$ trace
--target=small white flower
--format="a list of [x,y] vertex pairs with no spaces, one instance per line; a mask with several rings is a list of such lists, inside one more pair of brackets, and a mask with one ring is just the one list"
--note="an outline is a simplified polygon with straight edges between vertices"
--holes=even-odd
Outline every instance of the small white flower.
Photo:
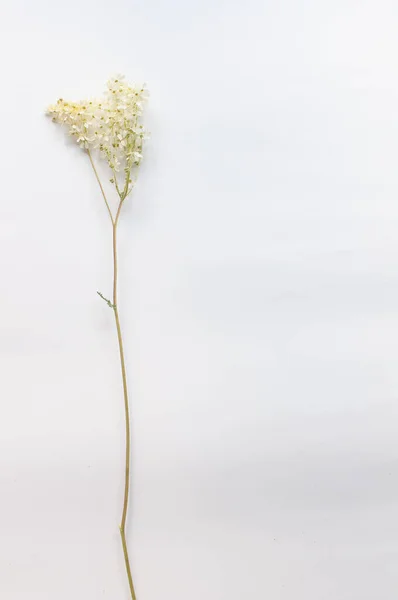
[[148,137],[141,123],[142,108],[147,98],[147,92],[145,86],[133,86],[128,84],[122,75],[117,75],[107,81],[107,88],[102,98],[84,101],[79,103],[69,102],[59,99],[57,103],[49,107],[48,112],[54,121],[67,126],[69,133],[81,147],[89,151],[97,149],[105,159],[112,171],[124,171],[126,178],[130,178],[132,170],[137,168],[142,159],[142,150],[143,140]]

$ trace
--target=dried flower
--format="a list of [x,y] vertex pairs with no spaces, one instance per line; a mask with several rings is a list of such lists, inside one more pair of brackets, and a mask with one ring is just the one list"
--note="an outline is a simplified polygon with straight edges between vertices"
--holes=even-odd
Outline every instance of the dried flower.
[[48,114],[52,117],[53,121],[66,126],[69,134],[73,137],[80,146],[88,151],[97,150],[104,157],[113,173],[113,181],[117,187],[118,181],[115,173],[124,172],[125,196],[129,192],[128,187],[131,177],[131,173],[140,165],[142,158],[143,141],[148,137],[141,122],[142,110],[148,95],[145,86],[131,86],[125,80],[123,75],[112,77],[107,83],[107,87],[103,98],[83,101],[78,103],[65,101],[62,98],[48,108]]
[[[100,292],[96,292],[112,310],[114,315],[119,348],[125,413],[126,433],[126,446],[124,480],[124,499],[119,528],[130,591],[131,600],[137,600],[132,577],[126,537],[126,525],[130,484],[130,413],[123,343],[118,304],[118,284],[117,231],[122,207],[135,182],[134,172],[140,165],[142,157],[143,140],[147,137],[141,121],[143,106],[147,96],[145,87],[132,86],[126,83],[123,76],[117,76],[108,81],[106,91],[103,98],[84,101],[79,103],[67,102],[61,98],[56,104],[49,107],[48,112],[54,121],[67,127],[68,132],[85,151],[88,156],[100,188],[112,225],[113,272],[112,300],[108,298]],[[114,185],[119,196],[116,207],[112,210],[93,159],[94,151],[104,158],[112,172],[109,182]]]

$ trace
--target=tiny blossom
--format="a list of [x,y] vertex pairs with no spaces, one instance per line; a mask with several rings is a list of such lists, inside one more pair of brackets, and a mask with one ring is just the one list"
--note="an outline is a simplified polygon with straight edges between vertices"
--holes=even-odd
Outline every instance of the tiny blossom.
[[143,140],[147,138],[147,134],[141,122],[143,107],[148,95],[145,86],[137,86],[129,85],[125,80],[123,75],[110,78],[103,98],[83,101],[78,103],[68,102],[61,98],[56,103],[48,108],[48,113],[54,121],[68,127],[68,132],[82,148],[89,151],[96,150],[103,156],[114,173],[113,182],[117,184],[116,173],[123,171],[128,186],[132,171],[140,165],[142,157]]

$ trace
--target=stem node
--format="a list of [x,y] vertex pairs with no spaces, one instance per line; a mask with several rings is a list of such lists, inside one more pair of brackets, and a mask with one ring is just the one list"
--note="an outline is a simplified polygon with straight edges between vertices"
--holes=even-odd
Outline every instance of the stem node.
[[97,291],[97,294],[106,302],[109,307],[115,310],[116,309],[116,305],[112,303],[111,302],[110,300],[103,296],[103,294],[101,292]]

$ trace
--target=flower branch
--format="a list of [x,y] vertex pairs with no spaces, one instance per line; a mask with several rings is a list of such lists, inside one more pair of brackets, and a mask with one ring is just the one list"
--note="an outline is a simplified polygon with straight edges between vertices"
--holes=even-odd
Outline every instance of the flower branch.
[[[131,445],[130,422],[130,412],[123,342],[117,301],[118,289],[117,228],[123,204],[133,189],[142,157],[143,143],[147,135],[141,122],[143,107],[147,97],[145,86],[132,86],[125,82],[124,77],[118,76],[110,79],[107,84],[107,88],[103,98],[77,102],[67,102],[61,98],[47,110],[54,122],[66,126],[70,135],[74,138],[81,148],[85,150],[96,178],[112,224],[113,282],[112,301],[100,292],[96,292],[114,312],[119,351],[123,390],[125,417],[125,462],[124,495],[121,519],[119,528],[131,599],[136,600],[135,590],[131,570],[126,538],[126,526],[130,487],[130,451]],[[104,160],[110,171],[110,183],[114,186],[118,199],[116,213],[114,217],[94,160],[93,153]]]

